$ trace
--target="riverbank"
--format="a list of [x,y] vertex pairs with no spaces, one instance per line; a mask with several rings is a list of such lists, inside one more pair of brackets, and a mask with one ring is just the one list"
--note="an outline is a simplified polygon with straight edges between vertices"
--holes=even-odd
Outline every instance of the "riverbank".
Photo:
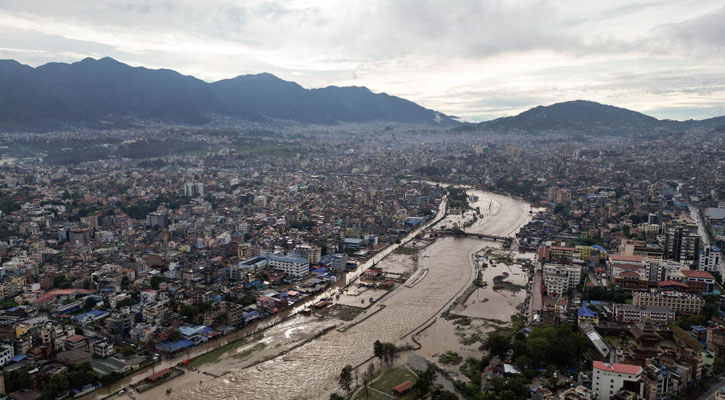
[[[414,285],[401,285],[377,303],[385,306],[359,318],[364,320],[340,332],[334,329],[313,340],[306,340],[339,321],[332,319],[320,321],[313,318],[293,317],[265,332],[265,337],[259,342],[248,342],[236,349],[245,357],[221,356],[216,362],[200,366],[195,373],[190,373],[172,382],[174,398],[201,400],[221,398],[239,398],[252,399],[281,398],[314,399],[324,397],[337,390],[336,378],[343,366],[360,364],[372,356],[372,345],[375,340],[403,343],[400,339],[431,323],[438,324],[440,312],[469,288],[475,276],[471,255],[487,246],[496,247],[500,245],[478,239],[442,237],[418,252],[417,270],[406,283],[415,281]],[[510,235],[527,221],[529,205],[513,199],[477,191],[478,201],[490,201],[489,211],[468,228],[473,232]],[[401,244],[390,246],[346,276],[346,285],[355,282],[363,271],[374,263],[384,269],[400,271],[401,256],[386,257],[402,245],[415,238],[418,233],[446,218],[445,199],[437,216],[409,234]],[[151,398],[163,396],[161,387],[158,392],[150,391],[137,398]],[[444,342],[458,347],[459,337],[454,332],[452,341]],[[492,324],[486,320],[477,320],[473,325]],[[284,355],[266,359],[274,352]],[[264,342],[264,348],[259,347],[260,342]]]

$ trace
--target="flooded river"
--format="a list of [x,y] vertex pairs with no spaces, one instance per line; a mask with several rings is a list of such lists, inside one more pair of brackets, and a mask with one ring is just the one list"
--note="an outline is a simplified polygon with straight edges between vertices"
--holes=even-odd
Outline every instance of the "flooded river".
[[[423,280],[411,287],[403,287],[381,301],[386,307],[359,324],[343,332],[333,331],[282,356],[246,369],[236,370],[219,379],[212,379],[175,395],[178,399],[315,399],[328,398],[330,393],[338,388],[336,379],[345,364],[357,365],[372,356],[374,340],[400,343],[402,338],[436,316],[469,286],[474,277],[470,259],[471,255],[486,245],[481,239],[440,238],[421,252],[419,266],[430,270]],[[473,232],[497,235],[511,235],[528,220],[530,207],[526,203],[506,197],[477,191],[470,191],[479,197],[480,209],[485,216],[468,229]]]

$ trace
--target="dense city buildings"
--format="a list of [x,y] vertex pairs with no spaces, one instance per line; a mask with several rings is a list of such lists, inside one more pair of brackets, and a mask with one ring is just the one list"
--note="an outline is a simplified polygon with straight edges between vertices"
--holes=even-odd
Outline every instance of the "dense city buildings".
[[[523,213],[531,220],[500,244],[512,252],[495,255],[500,262],[522,264],[527,300],[522,306],[520,334],[511,337],[512,353],[467,370],[513,382],[514,369],[530,373],[549,366],[527,343],[527,334],[543,347],[540,333],[561,325],[560,335],[581,335],[582,351],[554,365],[558,372],[578,371],[570,386],[551,389],[531,383],[537,394],[558,393],[568,398],[665,398],[675,392],[681,395],[719,370],[723,348],[721,310],[722,245],[720,209],[725,195],[719,138],[705,140],[705,132],[689,132],[676,152],[665,139],[603,137],[580,143],[555,135],[442,135],[443,130],[420,126],[344,125],[308,129],[300,125],[277,123],[273,137],[251,123],[239,137],[226,135],[223,126],[204,132],[189,127],[183,136],[151,127],[127,131],[63,133],[63,141],[94,137],[100,148],[127,151],[124,156],[67,163],[54,149],[44,144],[49,135],[2,136],[10,146],[42,150],[4,158],[0,171],[0,298],[3,302],[0,326],[2,367],[27,373],[52,366],[81,369],[86,362],[99,378],[120,375],[220,345],[265,324],[299,315],[334,313],[337,293],[371,290],[354,302],[364,307],[397,294],[396,287],[413,290],[426,273],[391,272],[379,267],[379,255],[440,215],[442,203],[453,216],[466,212],[485,222],[496,203],[477,203],[478,196],[458,196],[448,185],[459,184],[526,199],[532,206]],[[413,238],[417,246],[463,234],[476,221],[460,218]],[[168,148],[205,148],[204,152],[136,156],[122,142],[164,140]],[[476,283],[507,294],[516,275],[506,274]],[[417,266],[424,255],[408,243],[399,255]],[[611,373],[618,364],[642,369],[624,379]],[[458,343],[480,359],[484,337],[473,350],[462,343],[479,340],[468,335]],[[477,393],[491,392],[491,379],[474,385]],[[702,154],[697,168],[689,162],[693,154]],[[350,274],[359,274],[359,281],[347,281]],[[319,321],[339,321],[329,315]]]

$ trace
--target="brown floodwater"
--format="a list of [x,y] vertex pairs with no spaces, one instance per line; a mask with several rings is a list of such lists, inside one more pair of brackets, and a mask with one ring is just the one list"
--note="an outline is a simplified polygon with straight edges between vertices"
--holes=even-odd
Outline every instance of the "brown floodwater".
[[[446,237],[439,239],[420,253],[419,268],[429,269],[424,278],[413,287],[402,286],[381,301],[386,307],[359,324],[343,332],[335,330],[280,357],[248,368],[233,371],[222,379],[216,379],[175,394],[176,399],[324,399],[338,389],[336,378],[346,364],[356,365],[363,362],[373,355],[373,342],[377,340],[401,343],[401,339],[439,315],[473,281],[473,271],[470,259],[472,253],[479,251],[487,242],[481,240]],[[511,235],[529,219],[529,204],[503,196],[477,191],[470,191],[480,197],[479,203],[486,202],[486,216],[468,229],[474,232],[498,235]],[[508,319],[490,310],[492,318]],[[518,276],[510,276],[508,280],[518,282]],[[485,315],[487,310],[475,310]],[[493,202],[489,210],[487,201]]]

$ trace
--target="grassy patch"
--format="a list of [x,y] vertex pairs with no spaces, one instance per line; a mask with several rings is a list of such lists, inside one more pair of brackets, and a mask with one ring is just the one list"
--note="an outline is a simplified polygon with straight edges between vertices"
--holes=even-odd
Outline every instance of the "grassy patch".
[[247,342],[246,338],[241,340],[233,342],[217,348],[195,358],[189,363],[189,367],[197,368],[203,365],[216,362],[223,354],[238,347],[245,345]]
[[[189,367],[196,368],[206,364],[217,362],[222,355],[239,347],[246,345],[250,341],[246,338],[230,343],[212,350],[202,355],[195,358],[189,363]],[[261,332],[254,335],[251,339],[253,341],[259,341],[265,336]]]
[[246,358],[252,354],[265,348],[266,348],[267,345],[263,343],[258,343],[256,344],[250,348],[243,351],[233,356],[235,359],[242,359]]
[[469,346],[479,342],[483,343],[483,338],[481,335],[477,334],[472,334],[471,336],[465,337],[460,342],[464,345]]
[[418,253],[418,249],[403,246],[399,246],[394,252],[396,254],[410,255],[414,255]]
[[358,307],[349,306],[340,304],[336,304],[332,306],[325,309],[320,312],[322,315],[329,316],[345,321],[351,321],[357,317],[363,310],[362,308]]
[[365,389],[361,389],[355,396],[353,399],[356,400],[390,400],[390,397],[388,397],[375,391],[376,390],[369,389],[368,392],[367,396],[365,395],[364,390]]
[[[370,385],[384,393],[388,394],[392,394],[392,388],[408,380],[412,381],[416,381],[416,376],[405,367],[397,367],[384,372],[382,376]],[[400,397],[404,399],[412,399],[416,397],[415,393],[410,392],[405,395]]]
[[439,356],[439,362],[443,364],[454,364],[454,365],[458,364],[463,360],[461,356],[459,356],[457,352],[448,351],[447,352]]

